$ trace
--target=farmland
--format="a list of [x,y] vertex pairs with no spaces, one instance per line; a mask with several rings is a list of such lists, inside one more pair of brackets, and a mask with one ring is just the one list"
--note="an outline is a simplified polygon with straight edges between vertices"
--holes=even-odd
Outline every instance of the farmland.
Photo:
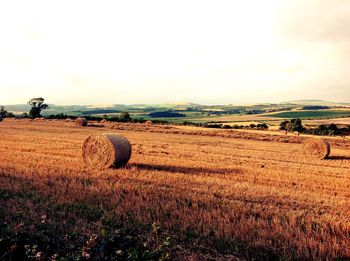
[[[294,101],[274,104],[268,103],[264,104],[246,105],[205,105],[190,103],[158,104],[158,105],[145,104],[127,105],[118,104],[89,106],[80,105],[62,106],[50,104],[49,108],[42,113],[44,117],[70,116],[74,117],[79,116],[93,116],[103,118],[114,117],[118,117],[124,112],[128,112],[132,119],[143,121],[150,120],[181,124],[186,122],[203,124],[207,123],[211,124],[213,123],[229,125],[239,125],[246,126],[253,124],[265,123],[274,128],[280,124],[284,119],[299,118],[303,120],[321,120],[326,119],[331,123],[336,122],[338,118],[350,117],[350,104],[334,103],[323,101]],[[8,105],[8,110],[19,117],[30,110],[28,105]],[[308,123],[313,126],[315,121]],[[303,108],[315,108],[307,110]]]
[[[243,131],[222,130],[122,123],[93,124],[89,127],[76,127],[73,123],[60,121],[38,121],[6,119],[0,126],[0,259],[40,258],[45,259],[70,257],[90,259],[114,258],[135,260],[148,259],[202,260],[211,259],[233,260],[246,259],[321,259],[350,258],[350,140],[345,138],[329,138],[332,148],[330,160],[307,160],[300,152],[305,136],[284,135]],[[118,133],[128,138],[133,147],[132,158],[126,168],[97,171],[85,169],[81,157],[81,146],[87,135],[108,132]]]
[[350,127],[350,117],[343,117],[345,118],[328,119],[322,119],[308,120],[304,121],[306,124],[311,125],[331,124],[331,123],[339,125],[349,125]]
[[350,110],[303,110],[301,111],[292,111],[284,112],[269,114],[270,117],[284,118],[288,118],[311,119],[318,119],[335,118],[346,117],[350,117]]

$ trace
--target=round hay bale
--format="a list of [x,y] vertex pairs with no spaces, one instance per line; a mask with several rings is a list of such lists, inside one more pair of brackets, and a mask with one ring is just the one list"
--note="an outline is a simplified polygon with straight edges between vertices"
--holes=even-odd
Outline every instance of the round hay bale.
[[106,169],[112,167],[121,167],[127,164],[131,156],[132,148],[130,142],[124,137],[116,134],[108,133],[107,134],[97,135],[92,135],[86,138],[82,146],[82,155],[85,165],[89,168],[102,169]]
[[76,125],[81,127],[83,126],[87,126],[87,122],[88,123],[86,119],[87,118],[78,117],[75,121],[75,123]]
[[154,124],[153,123],[151,120],[147,120],[145,123],[146,126],[150,126]]
[[303,145],[302,151],[304,155],[308,158],[313,159],[327,159],[330,153],[330,144],[326,141],[322,139],[318,139],[314,138],[316,139],[310,139],[306,141]]

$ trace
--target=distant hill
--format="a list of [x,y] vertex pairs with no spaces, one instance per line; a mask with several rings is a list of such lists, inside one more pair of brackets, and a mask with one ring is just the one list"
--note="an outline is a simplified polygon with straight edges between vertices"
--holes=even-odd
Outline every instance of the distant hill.
[[294,101],[290,101],[286,103],[289,103],[304,106],[310,105],[321,106],[337,107],[342,106],[350,106],[350,103],[340,103],[327,101],[321,100],[298,100]]
[[[347,107],[350,107],[350,103],[339,103],[320,100],[297,100],[278,103],[263,103],[251,105],[203,105],[194,103],[186,102],[159,104],[140,104],[126,105],[122,104],[88,105],[61,105],[49,104],[49,108],[43,112],[43,115],[49,115],[63,113],[70,115],[89,115],[105,113],[116,113],[126,111],[132,113],[147,114],[155,112],[159,112],[170,111],[174,112],[178,111],[185,112],[213,112],[235,114],[244,113],[248,113],[252,111],[261,112],[275,112],[300,108],[307,106]],[[5,105],[7,110],[16,114],[20,114],[24,112],[28,112],[30,110],[30,106],[26,104],[18,104],[14,105]]]

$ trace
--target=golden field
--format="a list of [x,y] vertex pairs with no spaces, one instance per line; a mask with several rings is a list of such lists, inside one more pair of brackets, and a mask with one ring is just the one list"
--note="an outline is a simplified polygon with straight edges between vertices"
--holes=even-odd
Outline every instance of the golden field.
[[[301,144],[307,137],[290,135],[272,135],[267,132],[251,132],[228,130],[212,130],[136,124],[94,124],[88,127],[75,127],[72,122],[50,121],[6,120],[0,126],[0,259],[10,260],[18,258],[53,259],[74,257],[78,259],[155,260],[196,260],[219,259],[225,260],[256,259],[319,259],[350,258],[350,140],[343,138],[329,138],[332,147],[331,156],[328,160],[308,160],[301,153]],[[90,134],[107,132],[119,133],[128,138],[133,147],[132,157],[126,168],[97,171],[85,170],[81,157],[81,146],[85,138]]]

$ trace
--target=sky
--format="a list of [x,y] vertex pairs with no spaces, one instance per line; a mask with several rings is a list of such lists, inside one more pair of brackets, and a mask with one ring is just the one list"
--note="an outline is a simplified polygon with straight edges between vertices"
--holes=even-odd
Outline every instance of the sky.
[[350,1],[346,0],[226,0],[209,1],[179,0],[175,1],[161,0],[95,1],[91,0],[29,1],[0,1],[0,104],[13,104],[24,103],[33,97],[43,97],[51,104],[123,104],[150,103],[193,102],[207,104],[239,104],[286,101],[304,99],[319,99],[341,102],[350,102],[350,14]]

